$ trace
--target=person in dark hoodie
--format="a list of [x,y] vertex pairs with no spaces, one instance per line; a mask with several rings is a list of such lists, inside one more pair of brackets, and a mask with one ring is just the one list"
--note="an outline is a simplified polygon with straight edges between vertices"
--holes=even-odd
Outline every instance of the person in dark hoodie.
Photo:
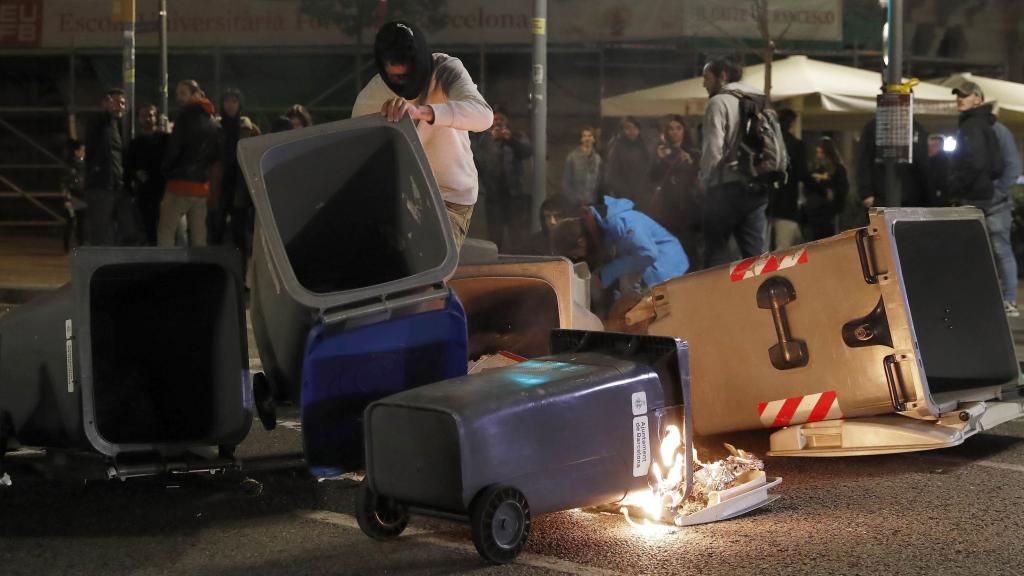
[[653,286],[684,274],[689,269],[689,260],[681,244],[673,235],[647,215],[635,210],[631,200],[605,196],[597,205],[582,207],[579,218],[571,218],[559,223],[554,233],[554,243],[560,254],[575,261],[586,261],[593,272],[592,278],[597,289],[611,288],[617,285],[616,299],[626,296],[636,296]]
[[62,196],[68,217],[64,233],[63,246],[65,255],[70,251],[72,237],[74,236],[80,246],[85,244],[85,229],[84,222],[87,206],[84,200],[85,151],[85,144],[77,140],[71,140],[69,147],[70,152],[69,165],[65,170],[61,183]]
[[640,125],[634,117],[625,117],[620,122],[618,132],[608,147],[606,171],[606,184],[609,194],[615,197],[631,199],[639,207],[644,208],[649,204],[651,192],[651,183],[648,176],[651,168],[651,157],[641,135]]
[[879,207],[918,207],[927,206],[931,196],[927,157],[927,143],[929,136],[928,130],[915,119],[912,123],[912,147],[913,163],[898,163],[896,167],[897,178],[896,183],[900,188],[900,202],[897,206],[886,192],[885,175],[885,166],[883,162],[878,161],[876,142],[876,121],[873,117],[863,127],[858,147],[859,151],[857,158],[857,191],[864,208]]
[[208,205],[208,214],[207,223],[209,244],[214,245],[223,244],[227,228],[227,220],[234,204],[234,198],[240,185],[245,186],[237,159],[237,146],[239,139],[243,105],[243,98],[239,89],[227,88],[221,98],[220,119],[223,147],[221,153],[223,172],[219,194],[216,199],[216,205]]
[[378,113],[394,123],[408,115],[417,125],[417,132],[445,202],[456,246],[459,250],[468,231],[479,188],[478,175],[471,148],[468,132],[483,132],[493,125],[493,111],[481,95],[461,61],[445,54],[431,52],[421,29],[409,22],[393,21],[383,25],[375,36],[374,53],[378,73],[359,94],[353,107],[352,117]]
[[103,110],[87,131],[86,150],[85,202],[90,208],[87,212],[89,222],[87,227],[89,243],[93,245],[114,245],[120,243],[132,243],[136,239],[135,220],[130,199],[124,189],[124,147],[122,137],[122,126],[125,109],[125,95],[123,90],[115,87],[106,93],[101,102]]
[[125,160],[126,183],[138,208],[145,240],[148,245],[156,245],[160,205],[164,194],[165,182],[161,167],[169,136],[166,132],[159,129],[159,114],[155,105],[145,104],[138,109],[138,120],[140,131],[131,142]]
[[554,230],[563,219],[574,216],[578,208],[566,197],[560,194],[553,194],[545,199],[541,205],[539,213],[540,230],[530,235],[521,245],[513,247],[511,253],[520,254],[548,256],[559,255],[554,243]]
[[769,217],[771,249],[778,250],[789,248],[802,242],[800,227],[800,187],[807,184],[809,177],[804,142],[794,134],[798,117],[792,109],[781,109],[778,114],[789,162],[786,181],[782,185],[769,189],[769,201],[767,211]]
[[184,80],[178,83],[175,92],[176,100],[181,108],[167,146],[162,166],[167,182],[164,197],[162,201],[158,229],[158,246],[173,246],[176,228],[181,216],[186,216],[192,246],[207,246],[207,199],[210,194],[212,169],[219,160],[221,150],[220,129],[214,118],[214,107],[195,80]]
[[1020,174],[1021,169],[1019,155],[1013,136],[1005,126],[997,121],[991,104],[985,104],[985,96],[980,86],[973,82],[967,81],[952,90],[960,115],[956,149],[954,150],[950,169],[949,192],[954,204],[968,204],[981,209],[985,213],[986,226],[1000,278],[1005,311],[1008,317],[1016,317],[1020,315],[1017,305],[1017,267],[1011,240],[1012,214],[1013,205],[1009,190]]
[[476,144],[476,158],[481,187],[485,195],[488,232],[491,240],[502,249],[522,243],[524,234],[528,231],[532,200],[529,189],[524,186],[523,162],[532,155],[532,146],[527,136],[520,131],[513,131],[508,125],[508,115],[502,108],[495,108],[493,127],[481,135]]
[[995,193],[994,180],[999,178],[1003,169],[1003,162],[998,140],[993,127],[996,121],[992,105],[984,103],[984,94],[974,82],[966,82],[952,91],[956,96],[957,109],[960,113],[956,140],[957,144],[951,159],[949,190],[953,203],[973,205],[984,210],[992,205]]

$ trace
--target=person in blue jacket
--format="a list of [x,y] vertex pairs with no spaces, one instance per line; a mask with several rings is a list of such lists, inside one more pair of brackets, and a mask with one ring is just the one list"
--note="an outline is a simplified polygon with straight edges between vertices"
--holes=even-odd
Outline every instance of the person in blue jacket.
[[555,245],[561,254],[575,261],[585,260],[590,266],[598,288],[609,288],[618,283],[618,297],[640,294],[643,290],[684,274],[689,269],[689,260],[678,239],[647,215],[634,209],[632,200],[605,196],[597,205],[583,207],[580,217],[567,219],[558,225],[555,232]]

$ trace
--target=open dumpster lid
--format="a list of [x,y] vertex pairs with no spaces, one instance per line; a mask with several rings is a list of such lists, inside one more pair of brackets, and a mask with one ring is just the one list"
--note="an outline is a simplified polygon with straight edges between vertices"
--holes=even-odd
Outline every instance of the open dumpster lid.
[[442,282],[454,272],[458,257],[442,197],[411,120],[392,123],[374,115],[241,140],[238,147],[239,163],[252,196],[276,284],[302,305],[324,310]]

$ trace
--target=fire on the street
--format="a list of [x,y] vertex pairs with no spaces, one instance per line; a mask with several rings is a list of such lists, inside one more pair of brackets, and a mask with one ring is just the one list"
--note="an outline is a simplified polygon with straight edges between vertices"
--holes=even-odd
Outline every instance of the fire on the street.
[[[659,524],[683,526],[686,517],[718,503],[722,492],[765,478],[763,461],[752,454],[729,444],[724,444],[730,453],[726,459],[705,463],[698,460],[696,448],[693,455],[694,464],[693,485],[689,495],[685,494],[685,459],[681,450],[683,439],[678,426],[669,426],[658,450],[660,461],[653,463],[650,475],[650,491],[630,493],[622,504],[620,510],[631,525],[640,526]],[[634,519],[631,514],[638,515],[640,519]]]

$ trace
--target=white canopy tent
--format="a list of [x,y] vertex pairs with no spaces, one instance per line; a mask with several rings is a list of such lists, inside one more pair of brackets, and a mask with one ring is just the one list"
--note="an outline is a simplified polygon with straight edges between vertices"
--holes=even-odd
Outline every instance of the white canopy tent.
[[[824,129],[859,128],[874,111],[882,80],[880,73],[811,59],[804,56],[791,56],[772,63],[772,101],[785,104],[800,112],[804,119],[804,126],[812,125]],[[601,110],[602,116],[626,116],[649,117],[676,114],[691,116],[703,114],[708,97],[703,85],[703,77],[699,77],[602,99]],[[954,100],[948,87],[923,82],[914,87],[915,114],[952,115],[956,113]],[[745,66],[742,82],[760,89],[764,86],[765,64]]]

